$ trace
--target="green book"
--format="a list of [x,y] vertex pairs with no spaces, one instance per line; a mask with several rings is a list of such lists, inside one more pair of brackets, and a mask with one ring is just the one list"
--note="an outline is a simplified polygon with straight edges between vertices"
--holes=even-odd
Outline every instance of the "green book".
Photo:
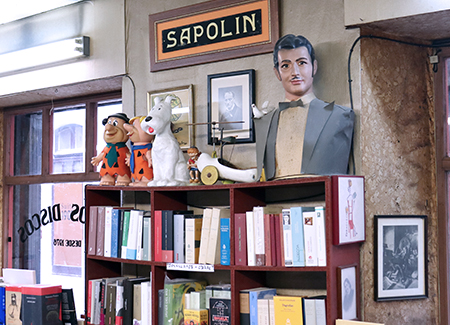
[[126,258],[127,249],[128,237],[129,226],[130,218],[130,210],[125,210],[123,213],[123,224],[122,241],[121,254],[121,258]]

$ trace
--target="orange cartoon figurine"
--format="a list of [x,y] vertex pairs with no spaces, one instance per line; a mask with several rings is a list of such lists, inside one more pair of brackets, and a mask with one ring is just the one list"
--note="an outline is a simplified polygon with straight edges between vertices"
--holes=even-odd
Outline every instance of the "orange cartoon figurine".
[[127,133],[124,127],[124,124],[129,122],[127,115],[123,113],[117,113],[109,116],[102,121],[105,128],[103,137],[107,145],[98,156],[91,159],[91,164],[97,166],[102,162],[100,173],[101,178],[100,185],[108,185],[127,186],[131,181],[131,172],[125,161],[129,150],[126,144],[128,138]]
[[197,147],[193,146],[188,149],[187,152],[189,156],[189,159],[187,164],[188,166],[190,178],[190,183],[200,183],[200,172],[197,165],[197,160],[201,153],[198,149]]
[[148,182],[153,179],[153,173],[151,155],[152,142],[154,139],[154,135],[150,135],[141,129],[141,123],[147,116],[138,116],[130,119],[129,123],[124,124],[124,128],[128,131],[128,137],[132,143],[131,150],[131,154],[127,154],[127,158],[126,162],[129,167],[130,165],[132,179],[134,181],[128,185],[133,186],[147,186]]

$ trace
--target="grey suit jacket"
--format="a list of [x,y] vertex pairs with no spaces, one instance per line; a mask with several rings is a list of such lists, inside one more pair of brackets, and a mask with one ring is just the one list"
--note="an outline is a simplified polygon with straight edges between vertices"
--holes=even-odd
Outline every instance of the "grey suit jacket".
[[[302,174],[314,174],[321,175],[344,174],[348,174],[348,164],[352,141],[354,121],[354,112],[349,108],[331,103],[326,103],[320,99],[315,99],[310,103],[305,132],[301,170]],[[264,165],[266,179],[269,180],[275,176],[275,147],[280,109],[276,109],[259,119],[254,119],[256,134],[256,145],[257,157],[258,179],[260,178],[262,168]]]

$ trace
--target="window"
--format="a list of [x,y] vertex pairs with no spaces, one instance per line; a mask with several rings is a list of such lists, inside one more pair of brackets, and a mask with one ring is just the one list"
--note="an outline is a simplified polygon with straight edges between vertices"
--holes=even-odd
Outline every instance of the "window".
[[438,218],[439,246],[440,302],[441,324],[448,324],[450,320],[449,318],[450,302],[450,217],[449,213],[450,209],[450,49],[447,48],[442,51],[440,56],[438,70],[435,81],[435,100],[436,145],[437,179],[438,201]]
[[99,176],[90,163],[90,159],[105,147],[102,120],[111,114],[123,111],[119,92],[104,95],[74,100],[61,101],[50,105],[37,105],[5,109],[5,153],[5,180],[6,190],[4,220],[8,235],[8,244],[4,253],[5,258],[4,265],[8,267],[35,270],[38,283],[57,284],[73,289],[79,318],[84,309],[84,222],[85,218],[84,199],[84,186],[89,183],[98,182]]

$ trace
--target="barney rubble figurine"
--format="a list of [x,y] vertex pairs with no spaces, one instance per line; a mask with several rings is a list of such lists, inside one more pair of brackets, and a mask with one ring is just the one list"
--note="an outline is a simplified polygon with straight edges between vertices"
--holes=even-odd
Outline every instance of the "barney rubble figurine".
[[101,178],[100,185],[106,185],[127,186],[131,181],[131,174],[130,169],[126,164],[126,158],[129,153],[129,149],[126,145],[128,138],[127,132],[124,127],[124,124],[129,122],[127,115],[123,113],[117,113],[109,116],[102,121],[105,128],[103,137],[107,145],[98,156],[91,159],[91,164],[97,167],[100,162],[102,163],[100,173]]

